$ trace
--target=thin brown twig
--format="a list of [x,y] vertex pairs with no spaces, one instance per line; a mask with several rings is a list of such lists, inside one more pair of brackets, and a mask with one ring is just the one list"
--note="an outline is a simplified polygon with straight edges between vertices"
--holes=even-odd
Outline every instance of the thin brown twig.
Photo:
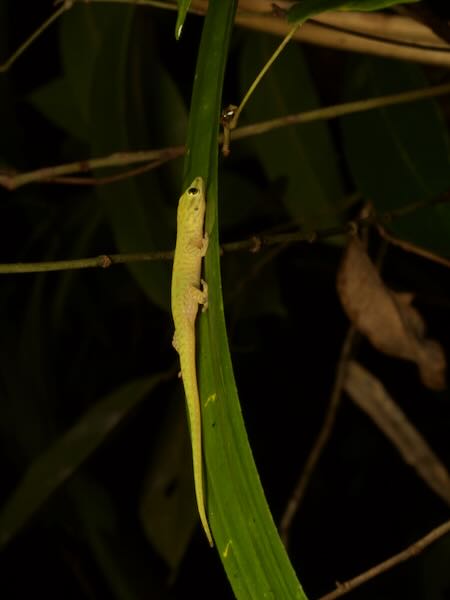
[[67,11],[72,7],[73,2],[70,0],[64,0],[60,2],[61,6],[55,11],[25,40],[7,60],[0,64],[0,73],[7,72],[16,61],[33,43],[46,30],[55,22]]
[[[324,32],[318,25],[311,20],[304,24],[296,33],[295,38],[310,43],[361,52],[378,54],[410,60],[415,60],[427,63],[448,64],[448,58],[440,47],[417,48],[406,40],[387,39],[373,40],[366,29],[373,30],[372,20],[377,24],[376,18],[380,15],[366,15],[358,20],[366,19],[362,25],[363,31],[349,29],[340,20],[347,18],[337,13],[331,13],[332,17],[341,24],[332,24],[336,30]],[[171,10],[177,10],[177,4],[165,2],[158,0],[56,0],[55,5],[60,7],[32,33],[4,63],[0,64],[0,72],[6,72],[14,63],[33,43],[40,36],[65,12],[69,11],[75,4],[105,3],[114,4],[128,4],[139,5]],[[284,19],[274,18],[273,9],[264,14],[257,10],[245,10],[243,1],[240,9],[237,14],[236,23],[243,26],[284,36],[290,26]],[[205,15],[207,8],[206,2],[198,6],[193,3],[188,12]],[[387,30],[395,29],[395,23],[402,18],[394,16],[389,16],[389,26],[381,27],[381,35]],[[423,26],[422,36],[430,37],[430,30]],[[406,47],[400,48],[392,45],[396,42],[402,43]],[[325,13],[325,20],[330,13]],[[448,51],[448,46],[443,48]]]
[[[427,36],[423,44],[411,42],[407,39],[388,37],[384,37],[383,29],[379,29],[379,36],[367,34],[363,31],[353,30],[345,26],[346,17],[347,13],[330,13],[335,21],[339,20],[339,24],[334,25],[328,22],[328,13],[323,13],[314,19],[309,20],[294,33],[294,40],[315,45],[329,47],[354,53],[359,52],[421,63],[448,66],[450,62],[449,46]],[[285,36],[291,25],[284,20],[272,18],[258,14],[242,15],[238,13],[236,17],[236,24],[250,29],[267,32],[277,36]],[[384,31],[388,29],[387,22]],[[348,13],[351,17],[353,13]],[[376,37],[380,39],[372,39]]]
[[[392,105],[416,101],[441,95],[450,94],[450,83],[441,85],[384,96],[345,103],[286,116],[245,126],[233,131],[233,141],[255,135],[260,135],[282,127],[330,119]],[[0,185],[10,191],[31,183],[53,181],[64,176],[88,172],[96,169],[125,166],[138,163],[174,159],[183,155],[185,151],[184,146],[175,146],[162,149],[132,152],[118,152],[108,156],[68,163],[21,173],[0,173]],[[220,137],[218,143],[224,138]]]
[[394,11],[401,15],[405,15],[412,20],[424,25],[429,29],[437,36],[448,44],[450,44],[450,22],[442,17],[440,17],[429,8],[425,6],[409,7],[397,6],[399,7],[394,6]]
[[54,182],[56,179],[79,173],[86,173],[98,169],[131,165],[138,163],[149,163],[159,161],[165,162],[179,157],[183,155],[185,151],[184,145],[161,149],[131,152],[117,152],[107,156],[87,160],[83,160],[50,167],[46,167],[27,172],[19,173],[12,173],[4,172],[0,173],[0,185],[10,191],[27,184],[39,182]]
[[153,161],[143,166],[127,170],[115,175],[100,178],[94,177],[84,178],[86,177],[57,177],[46,180],[47,183],[71,185],[100,186],[118,182],[119,181],[143,174],[160,166],[171,159],[163,158],[162,159]]
[[306,461],[299,479],[290,497],[283,515],[281,519],[279,528],[280,536],[286,548],[288,547],[290,531],[293,520],[299,509],[312,474],[329,439],[332,433],[342,395],[345,382],[348,363],[351,357],[357,334],[355,327],[351,325],[348,330],[342,346],[339,359],[334,383],[329,403],[321,429]]
[[104,254],[94,257],[76,259],[53,261],[0,264],[0,274],[11,274],[30,273],[49,272],[71,270],[77,270],[89,268],[108,268],[114,265],[141,262],[152,262],[173,259],[173,251],[157,251],[155,252],[150,252],[119,254]]
[[450,532],[450,521],[447,521],[429,532],[429,533],[406,548],[404,550],[353,578],[342,583],[337,583],[337,589],[322,596],[317,600],[334,600],[355,589],[370,580],[400,564],[416,556],[433,543]]
[[[276,246],[287,246],[299,243],[312,243],[355,231],[355,229],[376,225],[391,221],[415,210],[441,202],[450,202],[450,194],[446,194],[432,202],[416,202],[410,205],[381,215],[369,214],[357,218],[344,224],[315,231],[297,231],[285,233],[255,235],[245,239],[226,243],[221,246],[221,254],[240,251],[258,252],[265,248]],[[55,261],[20,263],[0,263],[0,275],[5,274],[30,273],[49,271],[58,271],[91,268],[106,268],[118,264],[171,260],[173,256],[173,250],[124,254],[103,254],[99,256],[80,259]]]
[[[80,259],[23,263],[6,263],[0,264],[0,274],[11,274],[71,270],[91,268],[107,268],[119,264],[143,262],[150,262],[173,259],[173,250],[164,251],[118,254],[104,254],[94,257]],[[257,236],[242,240],[226,243],[221,246],[221,254],[247,250],[252,253],[258,252],[263,248],[275,246],[282,244],[287,245],[302,242],[312,243],[312,242],[341,234],[349,230],[347,225],[311,233],[305,232]]]
[[387,232],[385,228],[378,224],[377,229],[381,237],[390,243],[401,248],[402,249],[407,252],[413,253],[424,258],[437,263],[450,269],[450,260],[435,253],[405,240],[398,239]]
[[419,90],[419,89],[406,92],[344,103],[323,108],[316,109],[292,115],[288,115],[270,120],[241,127],[237,129],[233,132],[233,140],[244,138],[254,135],[259,135],[285,126],[309,123],[314,121],[323,120],[328,120],[343,116],[359,113],[378,108],[400,104],[407,102],[413,102],[450,93],[450,83],[439,85]]
[[318,19],[310,19],[309,22],[319,27],[340,33],[346,34],[364,39],[364,40],[378,42],[384,44],[390,44],[394,46],[399,46],[410,49],[416,49],[434,52],[446,53],[450,53],[450,46],[446,44],[439,44],[439,45],[400,39],[385,36],[380,33],[378,34],[370,33],[366,31],[359,31],[330,23],[324,22]]
[[[349,31],[378,36],[386,40],[393,40],[407,42],[411,42],[413,47],[417,44],[422,47],[436,49],[450,49],[449,44],[445,42],[425,24],[420,23],[411,16],[407,16],[378,11],[372,12],[329,11],[318,15],[312,19],[340,28],[344,31]],[[398,5],[392,9],[398,12]]]

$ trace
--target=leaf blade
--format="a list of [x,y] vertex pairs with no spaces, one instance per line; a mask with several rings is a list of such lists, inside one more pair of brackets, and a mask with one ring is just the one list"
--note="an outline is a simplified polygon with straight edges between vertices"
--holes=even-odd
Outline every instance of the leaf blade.
[[[129,51],[133,32],[134,12],[133,8],[110,7],[116,9],[108,11],[108,21],[103,22],[102,41],[97,58],[95,67],[91,109],[92,145],[92,155],[99,156],[123,150],[129,150],[132,146],[129,119],[133,112],[127,92],[129,88]],[[166,208],[159,180],[153,175],[145,186],[135,177],[123,179],[109,186],[97,186],[96,191],[102,202],[117,245],[120,252],[136,252],[155,251],[168,248],[170,235],[168,230]],[[131,264],[126,266],[149,299],[166,312],[169,305],[170,271],[169,265],[160,261],[146,264]]]
[[[272,182],[281,182],[280,201],[293,219],[309,230],[334,226],[339,219],[337,215],[343,200],[343,182],[337,167],[336,154],[331,139],[327,122],[317,122],[294,126],[265,134],[250,142],[259,158],[268,179]],[[276,115],[285,116],[301,111],[312,110],[320,106],[319,97],[301,49],[291,44],[284,50],[258,87],[247,107],[244,116],[253,122],[263,121]],[[247,90],[254,76],[255,69],[266,62],[272,54],[276,45],[268,35],[250,34],[244,47],[240,67],[241,91]]]
[[178,10],[176,23],[175,28],[175,37],[178,41],[181,36],[185,21],[191,2],[191,0],[177,0],[178,6]]
[[206,229],[209,235],[209,245],[205,260],[205,272],[209,288],[209,310],[200,316],[198,362],[206,469],[206,490],[209,519],[222,562],[236,597],[240,599],[261,598],[294,599],[304,600],[305,596],[274,525],[250,449],[239,403],[228,344],[224,313],[220,267],[218,207],[218,157],[217,138],[226,52],[231,34],[236,2],[225,3],[220,0],[211,0],[206,18],[198,58],[194,88],[192,97],[183,188],[196,176],[203,176],[207,183],[207,204]]
[[421,434],[410,422],[407,417],[391,397],[380,381],[376,377],[355,361],[350,361],[345,385],[345,389],[355,404],[367,414],[396,448],[408,465],[412,466],[425,483],[445,502],[450,506],[450,477],[445,466],[435,454]]
[[[431,201],[450,188],[450,143],[444,122],[437,105],[432,99],[374,110],[341,118],[340,122],[346,158],[355,183],[364,196],[372,201],[376,210],[382,213],[398,210],[415,202],[430,201],[430,205],[394,220],[389,228],[394,235],[430,249],[445,256],[450,256],[450,208],[448,204],[432,205]],[[345,85],[345,100],[354,100],[363,97],[374,97],[427,86],[427,80],[418,66],[399,62],[365,57],[355,59]]]
[[58,487],[63,484],[90,454],[103,442],[106,437],[155,386],[168,375],[161,374],[134,380],[99,400],[79,421],[33,461],[21,481],[2,508],[0,515],[0,546],[5,546]]

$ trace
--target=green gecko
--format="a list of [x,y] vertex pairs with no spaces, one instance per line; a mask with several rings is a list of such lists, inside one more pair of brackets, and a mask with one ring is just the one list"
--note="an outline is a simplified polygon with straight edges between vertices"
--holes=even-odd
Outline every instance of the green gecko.
[[181,372],[186,398],[190,426],[196,499],[201,522],[211,547],[214,545],[206,514],[204,492],[201,415],[196,366],[196,343],[195,322],[199,304],[202,304],[202,312],[208,308],[208,290],[206,282],[201,279],[201,266],[208,247],[208,237],[204,229],[204,222],[206,205],[204,179],[197,176],[180,198],[177,213],[177,235],[172,276],[172,289],[171,298],[172,312],[175,328],[173,344],[180,357]]

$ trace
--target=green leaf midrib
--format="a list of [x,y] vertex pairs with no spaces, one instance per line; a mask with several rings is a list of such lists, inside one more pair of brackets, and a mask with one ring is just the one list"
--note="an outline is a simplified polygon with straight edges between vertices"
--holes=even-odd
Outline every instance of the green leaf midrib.
[[209,235],[209,246],[205,261],[205,275],[209,288],[209,309],[199,317],[198,364],[202,412],[208,514],[217,549],[234,592],[238,600],[271,598],[279,600],[306,599],[279,537],[269,510],[248,442],[234,379],[225,323],[221,284],[218,221],[218,150],[217,139],[226,56],[232,30],[236,1],[211,0],[205,21],[199,53],[191,106],[183,189],[196,176],[203,176],[207,183],[207,204],[206,229]]

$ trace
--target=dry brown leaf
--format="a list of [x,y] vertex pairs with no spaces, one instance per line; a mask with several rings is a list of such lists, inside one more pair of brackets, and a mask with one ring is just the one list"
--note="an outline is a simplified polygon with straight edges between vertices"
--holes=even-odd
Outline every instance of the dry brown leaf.
[[423,384],[436,391],[445,388],[446,359],[440,343],[425,337],[425,324],[419,312],[411,305],[412,294],[396,293],[386,287],[374,265],[367,254],[361,242],[356,236],[351,236],[338,273],[337,282],[338,293],[344,310],[357,329],[368,338],[375,348],[388,355],[412,361],[417,364]]
[[424,438],[409,421],[407,417],[397,405],[377,378],[355,361],[350,361],[344,388],[353,401],[369,416],[400,453],[405,462],[412,466],[432,490],[450,506],[450,477],[445,467],[431,449]]

